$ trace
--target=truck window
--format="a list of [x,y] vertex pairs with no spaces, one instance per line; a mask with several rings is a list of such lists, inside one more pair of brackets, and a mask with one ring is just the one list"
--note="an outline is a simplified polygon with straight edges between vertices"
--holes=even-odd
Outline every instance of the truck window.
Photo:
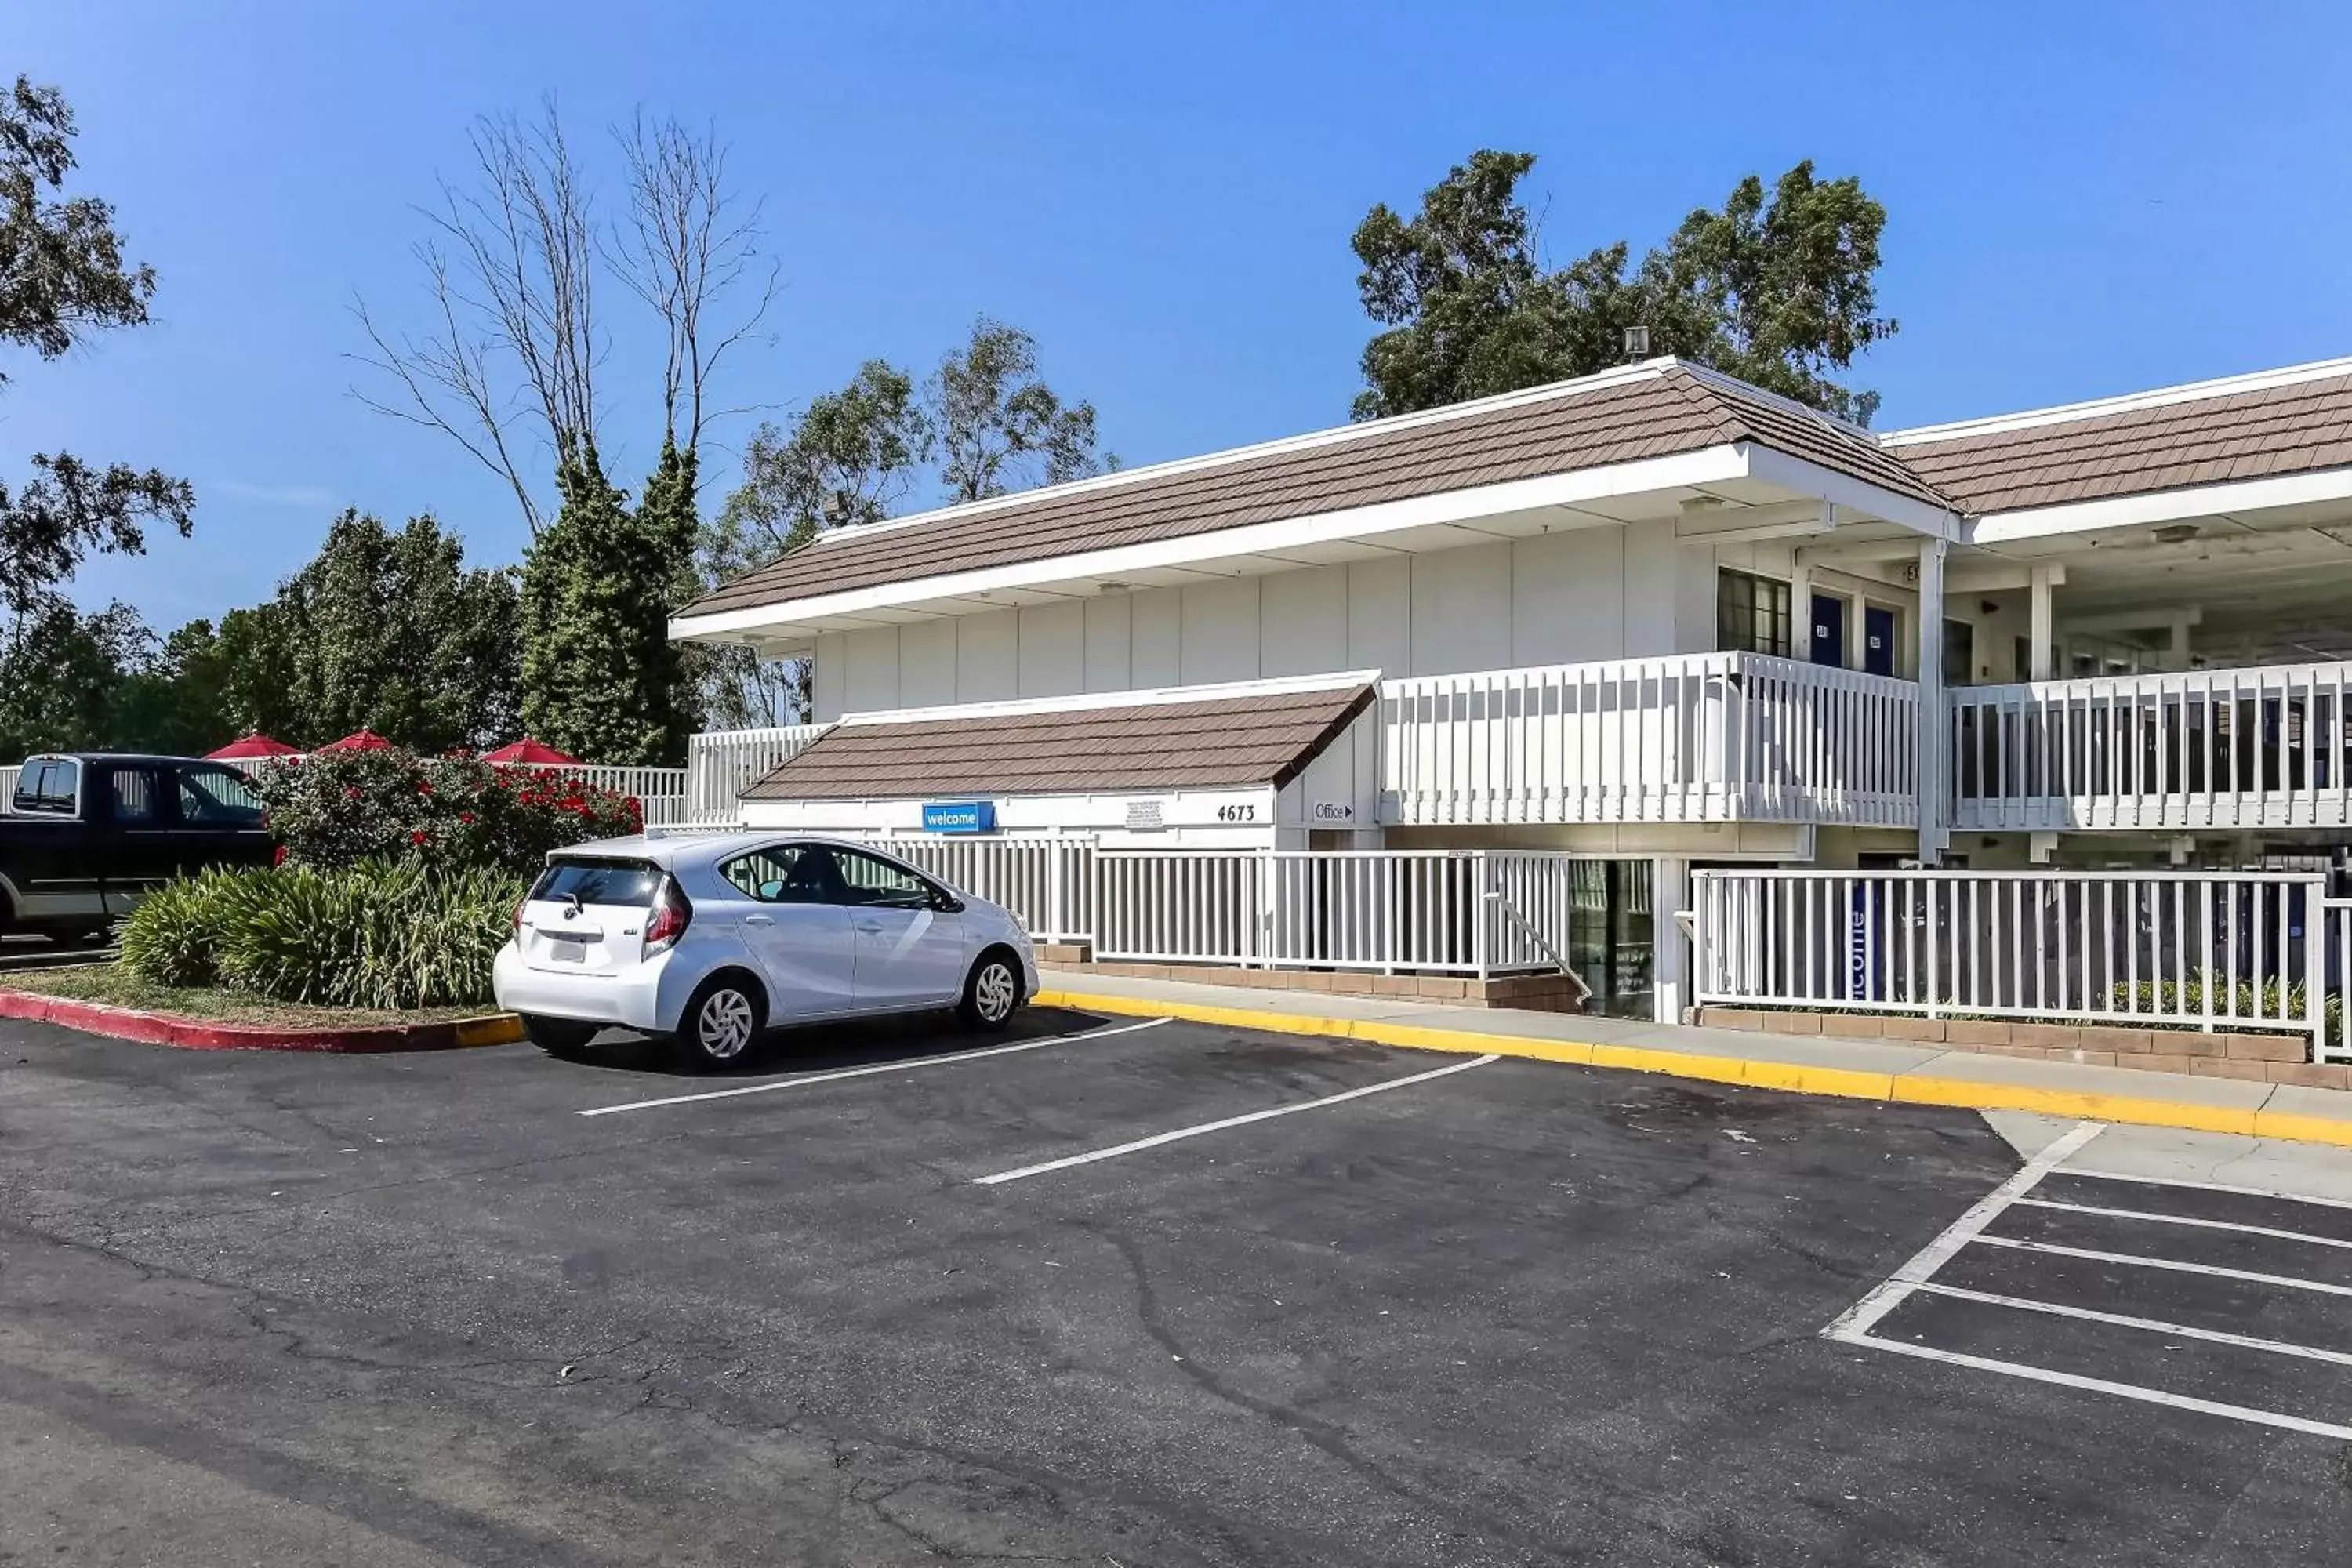
[[12,803],[15,812],[25,814],[72,816],[76,809],[80,764],[72,759],[45,758],[29,760],[23,768]]
[[155,826],[161,817],[155,771],[144,768],[117,768],[112,772],[110,783],[111,817],[116,822],[132,826]]
[[194,826],[232,826],[239,827],[259,827],[265,809],[248,777],[238,770],[216,764],[185,767],[179,771],[178,795],[181,823]]

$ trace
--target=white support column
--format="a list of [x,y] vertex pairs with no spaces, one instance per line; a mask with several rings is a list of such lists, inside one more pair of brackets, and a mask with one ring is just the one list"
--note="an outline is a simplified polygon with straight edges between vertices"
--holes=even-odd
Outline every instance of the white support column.
[[1680,917],[1691,909],[1692,881],[1688,859],[1658,857],[1653,864],[1654,1020],[1663,1024],[1679,1024],[1691,994],[1691,939]]
[[1812,658],[1812,582],[1811,570],[1800,551],[1792,566],[1790,577],[1791,619],[1791,656],[1800,662],[1810,662]]
[[1857,670],[1867,669],[1867,595],[1858,591],[1851,595],[1847,602],[1848,626],[1845,640],[1849,668]]
[[1946,704],[1943,663],[1944,581],[1947,542],[1939,537],[1921,540],[1918,559],[1918,608],[1916,616],[1919,727],[1917,811],[1918,858],[1924,866],[1938,863],[1947,841],[1944,820],[1951,784],[1947,759],[1949,716]]
[[2053,588],[2063,577],[2063,568],[2046,563],[2032,567],[2030,578],[2030,668],[2025,679],[2042,682],[2055,678],[2053,666],[2055,639]]

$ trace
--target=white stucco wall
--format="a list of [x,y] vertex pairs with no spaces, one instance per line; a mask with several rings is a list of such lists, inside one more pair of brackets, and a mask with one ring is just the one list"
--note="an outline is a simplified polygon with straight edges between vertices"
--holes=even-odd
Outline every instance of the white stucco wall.
[[1714,551],[1678,544],[1666,529],[1592,528],[1454,550],[1141,591],[824,637],[817,643],[816,716],[966,701],[1119,690],[1374,668],[1389,675],[1432,674],[1711,649],[1714,642]]

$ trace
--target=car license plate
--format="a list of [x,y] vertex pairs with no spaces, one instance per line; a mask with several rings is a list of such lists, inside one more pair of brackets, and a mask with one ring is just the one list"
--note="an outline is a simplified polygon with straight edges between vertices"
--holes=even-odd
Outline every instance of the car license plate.
[[585,945],[583,942],[555,940],[551,942],[548,954],[553,961],[577,963],[585,962]]

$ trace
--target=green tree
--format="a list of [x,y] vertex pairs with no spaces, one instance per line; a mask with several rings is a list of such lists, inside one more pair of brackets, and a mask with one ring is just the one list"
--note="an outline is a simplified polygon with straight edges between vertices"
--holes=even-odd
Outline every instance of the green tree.
[[[670,555],[674,544],[627,508],[625,495],[606,480],[592,448],[559,477],[561,510],[528,549],[521,577],[522,714],[525,728],[540,739],[593,763],[674,766],[682,762],[692,717],[680,707],[679,660],[666,633],[681,561],[691,562],[691,551]],[[652,489],[680,478],[657,472]]]
[[12,619],[0,637],[0,757],[11,761],[42,751],[122,748],[141,742],[125,730],[136,709],[123,701],[127,686],[148,668],[154,639],[134,610],[118,603],[102,611],[84,614],[60,596],[50,595]]
[[1027,488],[1087,477],[1117,463],[1097,451],[1096,411],[1090,402],[1066,403],[1038,376],[1035,340],[1022,330],[981,317],[965,346],[944,356],[925,388],[926,413],[940,454],[940,480],[950,504],[975,501]]
[[1685,356],[1854,423],[1867,424],[1879,400],[1829,379],[1898,324],[1874,313],[1884,210],[1852,176],[1819,182],[1809,160],[1786,171],[1769,189],[1754,174],[1741,180],[1720,210],[1697,209],[1634,266],[1625,241],[1601,247],[1556,270],[1542,265],[1532,218],[1516,191],[1536,161],[1533,154],[1481,150],[1424,194],[1420,212],[1409,221],[1383,205],[1374,205],[1353,236],[1363,308],[1386,329],[1366,344],[1355,416],[1371,419],[1598,372],[1623,360],[1623,329],[1646,325],[1654,353]]
[[[35,86],[21,75],[0,104],[0,342],[33,350],[43,362],[59,358],[97,331],[144,325],[156,280],[152,266],[128,264],[110,205],[91,195],[61,196],[66,178],[74,167],[75,119],[58,89]],[[65,624],[50,616],[56,590],[90,552],[142,552],[147,527],[159,522],[184,535],[191,531],[194,492],[186,481],[125,464],[91,465],[64,452],[32,456],[33,477],[13,491],[0,483],[0,617],[42,616],[44,637]],[[0,390],[8,385],[9,374],[0,368]]]
[[[697,554],[702,584],[710,588],[811,541],[824,528],[881,521],[913,490],[934,447],[931,426],[910,374],[880,359],[868,360],[843,389],[817,396],[782,430],[767,423],[755,432],[745,452],[742,481],[702,531]],[[730,727],[789,724],[807,712],[805,661],[764,659],[748,645],[705,649],[700,698],[709,722]]]
[[[397,531],[352,509],[336,520],[316,557],[280,585],[275,600],[241,618],[232,614],[208,647],[191,639],[189,654],[201,656],[196,668],[220,694],[218,718],[229,727],[259,726],[307,749],[364,727],[425,753],[495,743],[513,736],[519,703],[518,608],[515,578],[508,570],[464,568],[462,542],[428,515],[414,518]],[[273,705],[247,674],[230,673],[232,658],[282,680],[283,705]]]

